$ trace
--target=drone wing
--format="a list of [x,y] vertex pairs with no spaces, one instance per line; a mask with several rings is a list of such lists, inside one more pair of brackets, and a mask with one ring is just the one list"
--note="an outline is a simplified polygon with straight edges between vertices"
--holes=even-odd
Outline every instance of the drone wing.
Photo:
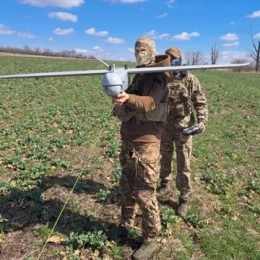
[[107,73],[108,72],[113,72],[117,73],[120,71],[125,70],[128,74],[149,73],[157,72],[174,71],[194,70],[203,69],[211,69],[228,68],[241,67],[249,65],[249,63],[245,63],[241,64],[237,64],[217,65],[202,65],[180,66],[157,67],[141,68],[122,68],[118,69],[114,66],[110,68],[107,70],[92,70],[74,71],[54,72],[38,73],[24,74],[4,75],[0,76],[0,79],[7,79],[28,78],[32,78],[53,77],[76,76],[99,75],[103,75]]
[[95,75],[103,75],[107,73],[109,71],[107,70],[84,70],[82,71],[72,71],[56,72],[38,73],[24,74],[20,74],[8,75],[0,76],[0,79],[7,79],[24,78],[33,78],[52,77],[57,77],[72,76],[76,76]]
[[217,65],[199,65],[181,66],[155,67],[137,68],[131,68],[127,69],[128,74],[147,73],[159,72],[172,71],[183,71],[190,70],[209,69],[217,69],[228,68],[241,67],[249,65],[249,63],[242,63],[240,64],[235,64]]

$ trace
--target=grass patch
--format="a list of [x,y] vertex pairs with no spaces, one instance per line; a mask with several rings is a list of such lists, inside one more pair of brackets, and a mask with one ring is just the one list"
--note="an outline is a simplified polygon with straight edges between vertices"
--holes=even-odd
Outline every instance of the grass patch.
[[[108,241],[104,232],[119,223],[120,215],[119,192],[118,188],[121,172],[118,158],[120,146],[119,130],[120,122],[111,116],[112,105],[111,100],[102,90],[100,76],[15,80],[1,80],[0,100],[0,233],[1,259],[11,259],[20,258],[26,253],[29,259],[35,259],[50,231],[79,174],[80,178],[72,196],[55,230],[65,238],[66,243],[48,243],[48,248],[44,253],[43,259],[112,259],[127,259],[139,245],[141,224],[139,215],[136,221],[137,227],[131,231],[129,237],[122,241]],[[259,147],[260,137],[259,132],[260,102],[259,75],[238,73],[226,71],[195,71],[206,93],[209,106],[209,120],[206,130],[203,134],[194,137],[192,169],[192,180],[194,189],[186,223],[176,215],[172,206],[160,204],[163,229],[159,239],[162,246],[157,259],[259,259],[260,227],[260,176],[259,169],[260,151]],[[81,60],[70,60],[24,57],[1,56],[0,62],[1,74],[61,71],[104,68],[101,63]]]

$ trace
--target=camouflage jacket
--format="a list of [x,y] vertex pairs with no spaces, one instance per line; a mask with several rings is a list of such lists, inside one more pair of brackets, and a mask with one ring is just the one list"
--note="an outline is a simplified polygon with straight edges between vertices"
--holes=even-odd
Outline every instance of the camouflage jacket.
[[168,82],[168,86],[170,90],[169,103],[169,107],[168,120],[176,120],[183,123],[183,127],[194,124],[196,120],[198,123],[202,122],[206,123],[208,119],[208,110],[207,101],[201,85],[197,77],[188,72],[186,75],[181,75],[177,77],[172,77]]

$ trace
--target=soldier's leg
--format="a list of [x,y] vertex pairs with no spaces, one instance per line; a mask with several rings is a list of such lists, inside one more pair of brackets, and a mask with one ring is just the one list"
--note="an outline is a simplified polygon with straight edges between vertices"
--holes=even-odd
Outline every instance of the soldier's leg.
[[134,225],[134,221],[137,209],[137,204],[135,200],[133,192],[134,192],[134,185],[136,173],[137,157],[136,159],[134,144],[131,142],[126,142],[125,140],[122,144],[120,155],[120,161],[122,169],[122,173],[120,181],[121,203],[121,225],[126,227],[130,227]]
[[138,166],[135,185],[134,187],[135,191],[135,196],[136,200],[142,211],[142,232],[144,240],[153,240],[160,231],[161,229],[160,215],[156,193],[157,182],[159,178],[160,164],[160,143],[159,142],[155,143],[136,143],[136,154],[138,157]]
[[170,181],[171,183],[173,178],[172,173],[172,162],[174,149],[173,138],[173,133],[174,133],[172,124],[168,122],[163,126],[161,138],[161,145],[160,149],[161,157],[161,162],[160,160],[161,166],[160,172],[161,186],[165,188]]
[[129,234],[127,228],[133,226],[136,213],[137,207],[138,206],[134,197],[134,185],[136,174],[136,170],[137,160],[135,156],[135,151],[134,146],[132,142],[122,141],[120,156],[120,161],[122,169],[122,173],[120,181],[121,203],[121,219],[120,223],[116,228],[110,229],[107,233],[108,238],[113,239],[125,237]]
[[190,164],[192,145],[192,136],[184,136],[181,134],[177,137],[176,135],[176,139],[175,143],[176,147],[177,165],[176,187],[180,192],[179,204],[178,206],[177,213],[183,217],[185,217],[187,213],[187,207],[189,198],[191,191],[190,172],[191,174]]

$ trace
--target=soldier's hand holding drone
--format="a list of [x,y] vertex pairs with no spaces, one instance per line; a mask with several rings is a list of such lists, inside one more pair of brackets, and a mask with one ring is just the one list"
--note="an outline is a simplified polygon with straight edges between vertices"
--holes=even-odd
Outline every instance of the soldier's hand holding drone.
[[127,102],[129,98],[129,94],[128,94],[125,92],[121,92],[121,93],[116,96],[118,97],[112,97],[112,103],[118,106],[120,106]]

